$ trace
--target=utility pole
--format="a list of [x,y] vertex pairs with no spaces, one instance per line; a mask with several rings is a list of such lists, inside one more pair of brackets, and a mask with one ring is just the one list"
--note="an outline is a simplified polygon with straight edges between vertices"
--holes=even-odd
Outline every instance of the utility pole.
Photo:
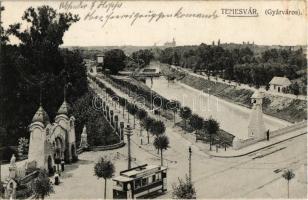
[[130,138],[132,135],[132,129],[129,124],[128,126],[127,124],[127,128],[126,126],[125,131],[127,136],[128,148],[128,169],[131,169],[131,155],[130,142]]
[[190,146],[189,149],[189,181],[191,184],[192,176],[192,172],[191,163],[191,159],[192,151]]
[[125,98],[125,105],[122,106],[123,110],[122,109],[123,116],[123,120],[125,116],[126,100]]

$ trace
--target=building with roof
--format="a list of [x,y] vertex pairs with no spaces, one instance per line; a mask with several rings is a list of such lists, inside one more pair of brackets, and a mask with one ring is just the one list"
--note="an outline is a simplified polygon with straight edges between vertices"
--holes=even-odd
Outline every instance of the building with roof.
[[64,100],[58,111],[54,121],[55,122],[51,124],[49,117],[47,113],[41,104],[36,112],[33,117],[31,124],[29,125],[30,135],[28,158],[28,163],[34,163],[35,167],[48,170],[50,174],[53,172],[57,164],[58,164],[62,161],[69,163],[77,159],[76,147],[75,128],[75,118],[71,114],[71,109],[68,103]]
[[166,42],[164,43],[164,47],[168,47],[166,48],[171,47],[175,47],[176,46],[176,42],[174,38],[173,38],[172,42]]
[[286,89],[291,85],[291,81],[286,77],[279,77],[275,76],[275,78],[274,76],[270,82],[269,81],[270,86],[270,90],[273,91],[277,92],[281,92]]
[[103,64],[104,62],[104,54],[97,54],[96,57],[96,62],[99,64]]

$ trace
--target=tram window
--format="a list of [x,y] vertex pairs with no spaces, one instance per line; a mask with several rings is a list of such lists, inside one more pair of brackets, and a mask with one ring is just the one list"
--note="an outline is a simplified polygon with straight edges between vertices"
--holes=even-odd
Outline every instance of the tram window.
[[123,185],[120,181],[116,181],[116,186],[121,187],[121,189]]
[[137,179],[136,181],[135,179],[135,189],[142,187],[141,186],[141,179]]
[[142,186],[144,186],[148,184],[148,178],[143,178],[142,181]]
[[156,180],[156,175],[153,175],[152,178],[152,182],[155,182]]
[[156,180],[160,180],[161,178],[161,174],[159,173],[157,174],[156,175]]

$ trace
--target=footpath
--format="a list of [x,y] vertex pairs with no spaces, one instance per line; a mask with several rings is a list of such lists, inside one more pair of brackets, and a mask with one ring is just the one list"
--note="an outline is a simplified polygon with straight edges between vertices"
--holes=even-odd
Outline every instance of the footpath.
[[[132,129],[131,144],[138,146],[139,149],[153,158],[159,160],[160,158],[160,154],[157,154],[157,151],[153,145],[154,137],[153,135],[149,133],[149,144],[147,141],[147,134],[145,130],[140,126],[140,122],[136,117],[134,126],[134,120],[132,115],[127,112],[127,110],[113,102],[111,97],[108,95],[107,100],[104,92],[94,83],[96,82],[91,82],[92,88],[101,98],[106,100],[111,109],[113,109],[115,115],[118,115],[119,121],[124,122],[125,126],[129,124]],[[105,86],[110,88],[119,96],[125,98],[129,101],[132,101],[132,99],[129,95],[125,93],[108,82],[102,77],[97,77]],[[162,117],[157,116],[146,107],[142,107],[147,111],[148,115],[158,120],[164,121]],[[164,161],[166,164],[171,163],[176,163],[176,161],[168,158],[164,158]],[[133,162],[135,162],[138,166],[138,162],[137,158],[133,158]],[[128,139],[124,136],[124,142]],[[167,128],[167,124],[165,123],[165,124]],[[124,110],[124,115],[123,113]]]
[[[272,146],[293,138],[297,137],[302,136],[306,139],[307,129],[307,125],[278,136],[271,138],[268,142],[267,140],[261,141],[243,148],[236,150],[232,149],[232,147],[228,147],[226,150],[223,148],[218,148],[218,151],[216,151],[216,146],[212,145],[212,150],[210,151],[210,145],[201,141],[196,141],[195,134],[185,133],[180,127],[174,126],[170,123],[165,123],[168,130],[179,133],[182,137],[189,141],[191,144],[196,146],[202,151],[208,155],[214,157],[224,158],[241,157]],[[131,99],[128,94],[125,93],[119,89],[115,87],[101,76],[99,76],[98,79],[108,87],[115,91],[118,95],[127,99]],[[147,143],[146,137],[146,133],[143,133],[143,135],[140,135],[140,131],[141,127],[140,128],[139,123],[136,119],[136,124],[137,124],[136,128],[138,127],[138,132],[135,128],[137,138],[136,136],[132,138],[135,144],[140,144],[141,137],[143,139],[143,143]],[[140,148],[144,148],[145,150],[150,152],[156,156],[158,156],[154,154],[156,151],[153,145],[140,145]],[[151,112],[146,106],[145,109],[151,117],[158,119],[158,117]],[[121,117],[120,110],[123,110],[118,108],[119,117]],[[172,162],[172,160],[165,159],[167,161]],[[159,119],[164,120],[161,116]],[[163,121],[168,122],[168,119]],[[133,121],[131,116],[131,122]],[[151,136],[151,140],[153,139]]]

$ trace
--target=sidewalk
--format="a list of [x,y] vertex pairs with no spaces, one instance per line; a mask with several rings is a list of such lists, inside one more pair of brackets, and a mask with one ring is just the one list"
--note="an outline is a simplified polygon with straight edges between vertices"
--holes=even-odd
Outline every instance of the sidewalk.
[[307,127],[305,127],[298,130],[272,138],[268,141],[261,141],[255,144],[253,144],[238,150],[234,150],[231,148],[227,149],[227,151],[223,151],[225,150],[220,148],[218,152],[216,152],[216,148],[214,145],[212,151],[208,151],[207,153],[212,156],[215,157],[227,158],[244,156],[249,154],[263,149],[274,145],[285,141],[299,136],[307,134]]

